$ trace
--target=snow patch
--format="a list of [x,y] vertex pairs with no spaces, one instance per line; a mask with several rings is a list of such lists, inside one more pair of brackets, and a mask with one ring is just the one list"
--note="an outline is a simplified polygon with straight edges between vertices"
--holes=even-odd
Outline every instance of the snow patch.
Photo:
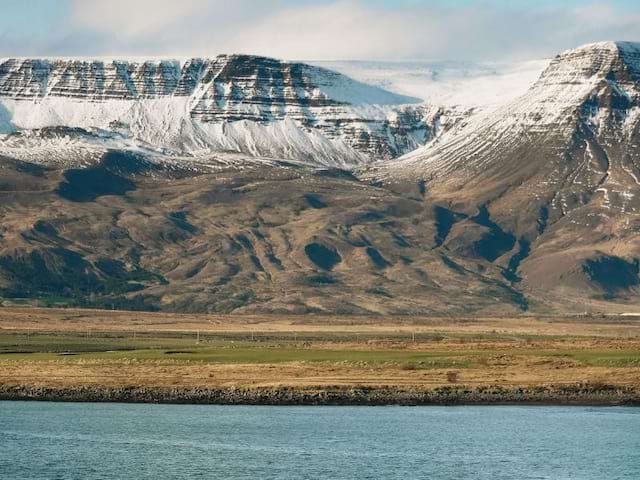
[[418,61],[410,62],[361,61],[317,62],[313,63],[342,73],[352,78],[404,95],[417,97],[430,104],[468,109],[483,109],[494,108],[504,104],[525,93],[538,78],[551,61],[543,59],[523,62],[503,63],[439,62]]

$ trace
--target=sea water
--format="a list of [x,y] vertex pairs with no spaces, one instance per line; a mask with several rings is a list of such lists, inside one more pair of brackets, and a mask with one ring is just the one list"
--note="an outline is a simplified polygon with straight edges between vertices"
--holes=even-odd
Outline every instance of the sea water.
[[0,402],[0,479],[386,479],[593,480],[640,479],[640,408],[536,407],[300,407],[250,407]]

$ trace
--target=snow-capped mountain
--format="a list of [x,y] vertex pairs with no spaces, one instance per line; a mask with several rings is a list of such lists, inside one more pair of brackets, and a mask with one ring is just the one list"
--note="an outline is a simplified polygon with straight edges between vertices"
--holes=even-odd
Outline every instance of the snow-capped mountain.
[[[421,146],[436,135],[436,131],[443,123],[443,109],[420,104],[418,99],[389,92],[320,67],[247,55],[224,55],[209,59],[138,61],[9,59],[0,62],[0,133],[9,134],[0,145],[0,151],[15,156],[64,156],[79,152],[100,154],[105,147],[128,149],[141,148],[166,155],[206,156],[221,151],[242,152],[253,156],[292,159],[322,165],[351,166],[368,162],[373,158],[393,158]],[[79,136],[69,129],[81,129],[85,132]]]
[[[391,180],[422,181],[422,189],[431,200],[446,205],[453,211],[469,215],[480,211],[472,229],[465,230],[467,238],[473,240],[472,230],[498,225],[519,241],[507,242],[490,258],[520,273],[530,285],[567,286],[585,289],[597,285],[609,293],[620,286],[635,288],[639,283],[637,259],[640,255],[640,239],[637,234],[640,228],[640,44],[625,42],[606,42],[584,46],[558,55],[527,93],[500,108],[471,118],[464,128],[446,133],[435,142],[379,169],[372,175]],[[623,282],[618,286],[612,276]]]
[[[0,166],[4,196],[0,254],[0,297],[36,298],[61,295],[72,304],[86,304],[88,294],[96,296],[95,306],[116,299],[128,307],[195,311],[262,311],[414,313],[418,312],[541,311],[631,311],[640,298],[640,89],[640,43],[608,42],[583,46],[558,55],[525,93],[507,101],[478,101],[467,115],[468,100],[448,104],[447,98],[425,104],[378,86],[371,86],[325,69],[257,57],[235,56],[210,60],[130,62],[10,60],[0,63]],[[349,167],[348,172],[318,166]],[[126,278],[131,290],[120,290]]]
[[[552,205],[562,212],[583,202],[577,198],[571,198],[574,186],[602,191],[607,185],[636,184],[640,173],[636,165],[640,102],[640,44],[610,42],[590,45],[566,52],[555,58],[530,90],[524,95],[498,109],[472,118],[464,128],[445,134],[433,144],[410,153],[389,166],[389,171],[406,172],[432,180],[434,190],[449,189],[448,183],[459,185],[471,183],[488,192],[496,182],[509,183],[511,188],[517,188],[526,178],[529,188],[534,180],[540,187],[538,191],[559,190]],[[616,197],[629,195],[616,191]],[[528,193],[537,195],[535,187]]]

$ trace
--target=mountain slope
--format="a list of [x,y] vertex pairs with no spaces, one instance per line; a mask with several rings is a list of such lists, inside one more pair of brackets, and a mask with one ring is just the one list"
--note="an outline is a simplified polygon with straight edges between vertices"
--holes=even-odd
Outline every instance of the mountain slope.
[[463,256],[434,251],[436,213],[430,205],[363,183],[347,172],[286,165],[245,164],[244,169],[230,168],[194,176],[190,170],[166,169],[139,156],[112,151],[92,167],[65,169],[38,166],[8,159],[0,159],[0,185],[2,225],[0,240],[0,300],[45,304],[193,312],[253,312],[431,314],[479,312],[489,308],[506,313],[521,312],[527,301],[502,279],[499,268],[490,266],[482,271]]
[[[319,67],[245,55],[224,55],[209,59],[192,59],[184,61],[132,61],[11,59],[0,62],[0,133],[24,132],[63,127],[83,130],[94,139],[74,137],[72,129],[64,134],[78,147],[83,147],[88,155],[96,150],[101,154],[105,143],[114,148],[144,149],[164,155],[206,156],[213,152],[230,151],[266,157],[302,160],[318,165],[351,166],[371,161],[372,157],[393,158],[416,148],[432,138],[443,113],[441,109],[419,104],[417,99],[396,94],[355,81],[343,75]],[[25,148],[34,148],[30,160],[41,154],[36,149],[48,146],[37,134],[28,137],[32,142],[27,144],[24,134],[18,143],[10,134],[0,145],[0,151],[16,156]],[[62,147],[59,140],[48,152],[58,151]]]
[[[637,296],[640,216],[640,136],[640,45],[626,42],[607,42],[586,46],[563,53],[554,59],[538,81],[526,94],[493,112],[473,118],[465,128],[442,136],[438,141],[382,168],[374,174],[389,181],[421,181],[429,199],[458,213],[485,218],[470,229],[479,232],[491,222],[513,238],[504,244],[489,259],[502,265],[532,289],[541,287],[578,295],[585,292],[608,297]],[[473,244],[472,236],[466,235],[463,244]]]

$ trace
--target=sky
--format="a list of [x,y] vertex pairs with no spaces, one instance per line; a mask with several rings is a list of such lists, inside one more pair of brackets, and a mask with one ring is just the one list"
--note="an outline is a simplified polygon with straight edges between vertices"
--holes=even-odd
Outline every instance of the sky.
[[427,60],[450,61],[501,61],[549,58],[562,51],[587,43],[609,40],[640,40],[640,0],[0,0],[0,56],[102,56],[178,57],[207,56],[223,53],[247,53],[299,60]]

